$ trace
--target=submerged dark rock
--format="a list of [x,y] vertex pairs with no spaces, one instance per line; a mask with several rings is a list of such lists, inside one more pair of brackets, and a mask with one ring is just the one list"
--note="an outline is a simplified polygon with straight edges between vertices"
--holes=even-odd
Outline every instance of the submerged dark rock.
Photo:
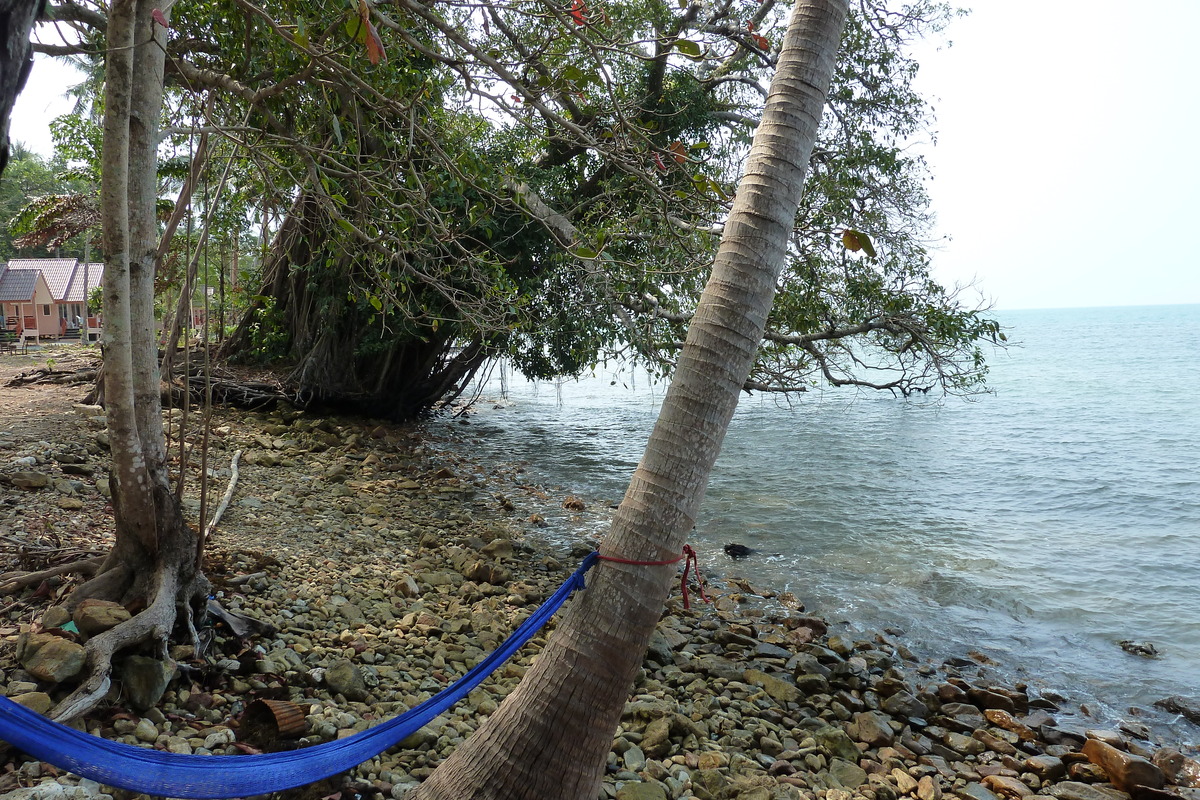
[[732,558],[737,559],[745,558],[755,553],[756,551],[744,545],[736,543],[729,543],[724,546],[724,550],[727,555]]
[[1123,640],[1118,643],[1122,649],[1129,653],[1140,656],[1150,658],[1155,658],[1160,654],[1153,643],[1149,642],[1138,642],[1130,640]]
[[1180,714],[1192,722],[1200,725],[1200,702],[1180,696],[1172,696],[1155,702],[1154,705],[1169,712]]

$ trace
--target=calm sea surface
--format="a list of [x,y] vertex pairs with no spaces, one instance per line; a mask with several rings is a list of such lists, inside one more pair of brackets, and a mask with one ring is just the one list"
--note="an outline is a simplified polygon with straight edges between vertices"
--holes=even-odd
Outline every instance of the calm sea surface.
[[[880,394],[829,392],[785,400],[744,396],[717,464],[694,539],[710,572],[742,575],[762,585],[791,590],[813,611],[858,630],[900,627],[912,649],[932,661],[981,649],[1009,676],[1086,704],[1105,722],[1176,693],[1200,700],[1200,305],[1006,312],[999,315],[1016,346],[991,356],[991,394],[971,401],[908,402]],[[619,500],[650,430],[664,389],[638,374],[599,371],[594,378],[536,385],[497,370],[483,390],[486,400],[467,427],[440,422],[472,457],[526,464],[529,479],[598,504]],[[722,544],[741,541],[765,554],[735,565],[722,554]],[[1162,655],[1153,661],[1123,652],[1119,640],[1153,641]],[[566,516],[551,519],[548,537],[579,538]],[[1179,723],[1178,733],[1195,741],[1200,731]]]

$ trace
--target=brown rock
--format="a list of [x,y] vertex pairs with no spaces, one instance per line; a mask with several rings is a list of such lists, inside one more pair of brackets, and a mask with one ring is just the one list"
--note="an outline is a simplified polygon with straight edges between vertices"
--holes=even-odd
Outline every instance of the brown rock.
[[394,591],[398,594],[406,598],[411,598],[421,595],[420,587],[412,576],[405,576],[397,581],[394,585]]
[[852,728],[849,732],[852,737],[875,749],[892,745],[895,739],[895,734],[888,722],[887,716],[874,711],[855,713]]
[[1074,781],[1065,781],[1047,787],[1043,790],[1044,794],[1064,800],[1128,800],[1128,794],[1116,790]]
[[1033,729],[1014,718],[1011,713],[1000,709],[989,709],[985,711],[985,718],[993,725],[1017,734],[1024,741],[1033,741],[1037,740],[1037,734]]
[[15,702],[28,708],[40,714],[45,714],[52,708],[52,701],[49,695],[43,692],[28,692],[10,698]]
[[56,605],[46,609],[42,616],[41,621],[42,626],[47,629],[58,628],[71,621],[71,615],[64,606]]
[[891,776],[896,784],[897,790],[900,794],[905,795],[913,794],[918,788],[919,784],[918,780],[911,776],[906,770],[899,768],[892,769]]
[[51,633],[43,632],[41,633],[21,633],[17,639],[14,655],[17,660],[22,662],[33,657],[38,649],[53,640],[59,637]]
[[772,698],[781,703],[798,702],[801,697],[801,692],[796,686],[781,679],[767,674],[759,670],[748,669],[744,671],[743,678],[749,684],[761,687]]
[[82,602],[76,609],[73,615],[73,619],[81,633],[87,636],[91,636],[109,629],[131,618],[131,614],[117,602],[90,599]]
[[513,578],[510,570],[497,564],[481,561],[476,561],[466,567],[462,573],[464,577],[476,583],[484,583],[492,585],[499,585],[507,583]]
[[938,698],[944,703],[965,703],[969,702],[968,697],[965,691],[956,685],[948,683],[945,683],[938,686],[937,691]]
[[983,778],[983,785],[1002,797],[1019,799],[1033,795],[1032,790],[1021,781],[1016,778],[999,775],[990,775]]
[[651,758],[661,759],[667,755],[671,749],[670,734],[670,721],[664,716],[651,721],[645,728],[640,746],[646,755]]
[[501,538],[492,541],[484,546],[481,551],[486,556],[496,559],[504,559],[511,558],[515,552],[515,548],[512,540]]
[[1152,763],[1163,771],[1165,779],[1169,783],[1187,787],[1193,787],[1200,786],[1200,762],[1189,758],[1174,748],[1163,748],[1155,752],[1152,758]]
[[82,670],[85,660],[85,649],[82,645],[57,637],[53,637],[39,647],[22,662],[25,669],[40,680],[56,683],[75,677]]
[[1013,745],[999,736],[985,729],[980,729],[973,732],[973,737],[981,742],[990,750],[1003,755],[1014,755],[1018,752]]
[[1162,770],[1146,759],[1118,749],[1097,739],[1089,739],[1084,745],[1082,751],[1092,763],[1099,767],[1113,784],[1121,790],[1131,793],[1136,786],[1145,786],[1155,789],[1161,788],[1165,782]]
[[1027,771],[1046,781],[1053,781],[1061,779],[1065,774],[1067,768],[1061,759],[1046,755],[1040,755],[1027,758],[1024,765]]
[[918,781],[917,792],[917,797],[921,800],[941,800],[942,796],[942,790],[938,781],[932,775],[925,775]]
[[51,479],[49,475],[43,473],[30,471],[14,472],[7,476],[7,480],[15,487],[31,490],[45,488],[51,485]]

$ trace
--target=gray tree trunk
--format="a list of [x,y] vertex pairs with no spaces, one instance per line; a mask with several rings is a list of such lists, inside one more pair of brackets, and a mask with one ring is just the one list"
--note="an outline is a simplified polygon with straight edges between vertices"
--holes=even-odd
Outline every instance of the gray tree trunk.
[[[764,329],[791,231],[847,11],[847,0],[799,0],[795,5],[763,115],[716,259],[653,433],[600,552],[631,560],[658,561],[678,556],[699,510],[711,471]],[[419,800],[522,799],[595,800],[615,728],[677,568],[630,566],[601,561],[524,680],[474,736],[441,765],[414,794]]]
[[26,83],[33,59],[30,38],[34,23],[44,7],[44,0],[0,0],[0,175],[4,170],[8,159],[10,118],[16,98]]
[[156,217],[158,130],[163,98],[164,40],[162,28],[151,19],[156,0],[114,0],[109,9],[101,205],[107,263],[104,276],[105,344],[104,394],[110,434],[116,543],[98,574],[71,594],[70,607],[92,596],[145,608],[128,621],[87,641],[88,677],[51,712],[55,720],[70,720],[88,711],[106,694],[113,655],[130,645],[151,640],[164,646],[176,619],[177,608],[188,609],[206,594],[207,583],[198,569],[197,535],[184,524],[179,503],[171,490],[167,466],[153,309],[155,264],[158,244]]

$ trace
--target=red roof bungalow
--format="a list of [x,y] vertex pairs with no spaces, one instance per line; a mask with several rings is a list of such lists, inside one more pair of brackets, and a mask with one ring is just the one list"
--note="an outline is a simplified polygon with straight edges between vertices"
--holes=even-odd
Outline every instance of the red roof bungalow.
[[[103,268],[101,263],[81,263],[76,259],[23,259],[0,264],[0,313],[6,328],[19,334],[28,329],[33,336],[55,338],[69,335],[73,338],[82,333],[86,294],[100,284]],[[98,333],[98,325],[93,318],[88,320],[87,333]]]
[[54,312],[54,302],[48,285],[42,273],[35,269],[13,269],[4,264],[0,269],[0,306],[3,310],[5,329],[20,335],[28,332],[30,336],[44,336],[59,335],[58,317]]

